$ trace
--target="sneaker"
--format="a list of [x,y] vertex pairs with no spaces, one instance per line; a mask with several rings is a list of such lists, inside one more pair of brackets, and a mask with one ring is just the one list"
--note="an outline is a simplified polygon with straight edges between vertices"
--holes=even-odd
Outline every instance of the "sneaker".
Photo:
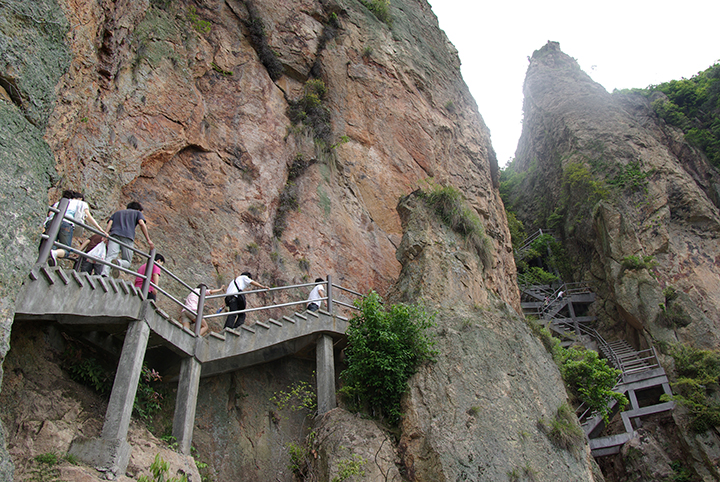
[[51,249],[50,254],[48,260],[48,265],[51,267],[55,267],[57,264],[57,260],[55,252],[52,250]]
[[[114,266],[111,269],[111,276],[114,278],[119,278],[120,274],[120,270]],[[120,266],[120,261],[119,259],[115,259],[110,262],[114,265]]]

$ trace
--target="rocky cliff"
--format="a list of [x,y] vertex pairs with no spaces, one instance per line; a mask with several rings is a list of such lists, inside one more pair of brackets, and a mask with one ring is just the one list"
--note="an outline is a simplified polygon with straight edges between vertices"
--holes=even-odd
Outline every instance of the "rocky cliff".
[[[515,160],[508,170],[507,204],[530,229],[553,228],[568,250],[573,263],[575,281],[589,281],[600,297],[593,310],[599,318],[598,327],[608,339],[624,338],[640,349],[652,345],[666,348],[675,342],[716,351],[720,346],[720,333],[718,329],[720,273],[717,255],[720,244],[720,215],[717,195],[720,178],[701,151],[684,141],[681,131],[665,124],[650,106],[654,98],[631,92],[608,93],[581,70],[576,61],[562,52],[556,42],[550,42],[532,55],[524,86],[524,125]],[[687,422],[676,412],[677,433],[683,433],[683,440],[670,443],[660,430],[643,432],[641,447],[655,447],[646,453],[663,453],[658,447],[683,447],[693,453],[697,475],[715,481],[718,440],[713,430],[699,437],[687,431]],[[662,464],[666,466],[683,450],[666,449]],[[663,360],[669,370],[674,364],[669,356]]]
[[[47,204],[67,188],[84,191],[96,218],[101,221],[132,199],[143,203],[151,236],[170,269],[187,279],[219,286],[246,268],[265,284],[287,285],[325,274],[363,293],[372,288],[401,302],[425,298],[439,310],[440,361],[421,370],[412,383],[398,448],[387,448],[388,434],[336,411],[319,422],[318,474],[335,474],[347,456],[344,439],[353,439],[356,453],[369,456],[368,447],[384,447],[378,471],[415,480],[475,480],[537,474],[561,480],[598,480],[585,445],[572,452],[554,447],[538,427],[566,398],[555,366],[518,317],[519,301],[507,224],[498,192],[498,169],[487,130],[460,75],[458,58],[424,0],[393,1],[384,22],[356,0],[182,0],[98,1],[48,0],[33,3],[11,0],[0,5],[0,83],[7,94],[0,99],[4,122],[0,128],[3,195],[2,333],[4,357],[7,353],[18,286],[31,265]],[[295,358],[202,381],[194,440],[217,480],[291,480],[289,444],[301,441],[309,428],[306,414],[279,414],[270,398],[295,380],[312,380],[312,363]],[[62,369],[40,374],[43,364],[58,364],[64,343],[50,325],[13,330],[14,347],[4,385],[2,418],[9,431],[8,445],[23,477],[32,471],[32,457],[50,451],[64,453],[73,437],[98,433],[105,402],[87,397],[81,401]],[[459,188],[482,222],[491,255],[483,262],[409,200],[396,210],[398,199],[411,193],[428,178]],[[138,426],[134,454],[157,453],[157,442]],[[53,410],[18,410],[24,400],[52,400]],[[7,454],[0,454],[2,477],[11,481],[12,464]],[[138,458],[128,476],[139,475],[148,459]],[[68,476],[92,481],[91,471]],[[173,460],[177,469],[188,461]]]
[[[510,204],[531,227],[557,227],[582,265],[576,272],[577,280],[589,280],[606,290],[602,310],[609,318],[650,334],[657,340],[693,342],[704,348],[720,348],[720,336],[715,321],[720,313],[720,301],[717,297],[720,275],[716,259],[720,219],[717,205],[718,173],[698,151],[683,141],[681,133],[663,123],[650,107],[650,101],[638,94],[609,94],[581,70],[575,60],[562,53],[557,43],[550,43],[533,54],[525,81],[524,128],[512,169],[522,175],[510,197]],[[694,321],[686,326],[667,326],[662,317],[663,289],[670,285],[681,293],[682,308]],[[651,269],[626,269],[622,261],[631,256],[642,257],[652,256],[657,265]]]

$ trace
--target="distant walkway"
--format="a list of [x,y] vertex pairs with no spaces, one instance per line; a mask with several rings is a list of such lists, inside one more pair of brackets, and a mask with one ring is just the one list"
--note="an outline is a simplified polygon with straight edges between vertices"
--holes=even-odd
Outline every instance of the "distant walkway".
[[[596,351],[621,373],[613,390],[626,395],[630,403],[623,412],[619,412],[620,408],[614,400],[608,405],[610,418],[620,414],[623,429],[620,433],[608,434],[602,432],[607,428],[601,415],[592,412],[582,405],[576,409],[576,413],[590,445],[592,455],[596,457],[617,454],[625,443],[635,435],[633,421],[645,416],[672,410],[675,402],[659,402],[663,394],[672,395],[667,375],[659,362],[654,348],[637,351],[624,340],[606,341],[591,325],[597,318],[588,314],[589,307],[595,300],[595,295],[587,283],[564,283],[560,281],[552,285],[521,285],[521,305],[525,315],[534,317],[560,339],[561,346],[581,345]],[[519,254],[523,255],[538,237],[549,232],[540,231],[524,242]]]

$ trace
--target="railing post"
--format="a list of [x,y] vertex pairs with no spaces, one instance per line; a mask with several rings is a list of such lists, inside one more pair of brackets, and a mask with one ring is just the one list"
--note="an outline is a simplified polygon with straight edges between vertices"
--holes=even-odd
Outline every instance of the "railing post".
[[36,265],[41,265],[46,263],[58,234],[62,222],[70,200],[66,198],[62,198],[59,203],[58,208],[59,212],[55,214],[49,226],[47,234],[48,238],[43,240],[40,249]]
[[154,247],[150,252],[150,256],[146,264],[145,274],[145,278],[143,282],[142,289],[142,294],[143,300],[147,300],[148,295],[153,271],[154,271],[156,251]]
[[333,312],[333,304],[332,299],[333,301],[332,292],[332,286],[331,275],[327,275],[326,280],[327,278],[327,307],[328,311],[332,316]]
[[206,285],[201,283],[198,287],[200,291],[198,304],[197,309],[195,328],[195,333],[196,337],[200,337],[201,326],[201,322],[203,317],[204,305],[205,298],[207,287]]

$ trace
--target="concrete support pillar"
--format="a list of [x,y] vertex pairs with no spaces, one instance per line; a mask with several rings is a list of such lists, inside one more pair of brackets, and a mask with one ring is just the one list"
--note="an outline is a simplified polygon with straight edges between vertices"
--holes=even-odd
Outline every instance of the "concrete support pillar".
[[190,455],[196,408],[200,377],[202,365],[194,356],[182,359],[178,386],[172,433],[178,444],[178,448],[180,452],[186,455]]
[[150,331],[148,324],[143,319],[129,323],[110,398],[100,439],[74,441],[69,452],[101,471],[106,472],[109,478],[117,476],[124,473],[128,463],[131,449],[127,441],[127,435],[131,418],[134,402]]
[[333,341],[332,337],[328,335],[321,335],[317,342],[316,349],[317,400],[318,408],[318,415],[321,415],[336,407],[335,384]]

